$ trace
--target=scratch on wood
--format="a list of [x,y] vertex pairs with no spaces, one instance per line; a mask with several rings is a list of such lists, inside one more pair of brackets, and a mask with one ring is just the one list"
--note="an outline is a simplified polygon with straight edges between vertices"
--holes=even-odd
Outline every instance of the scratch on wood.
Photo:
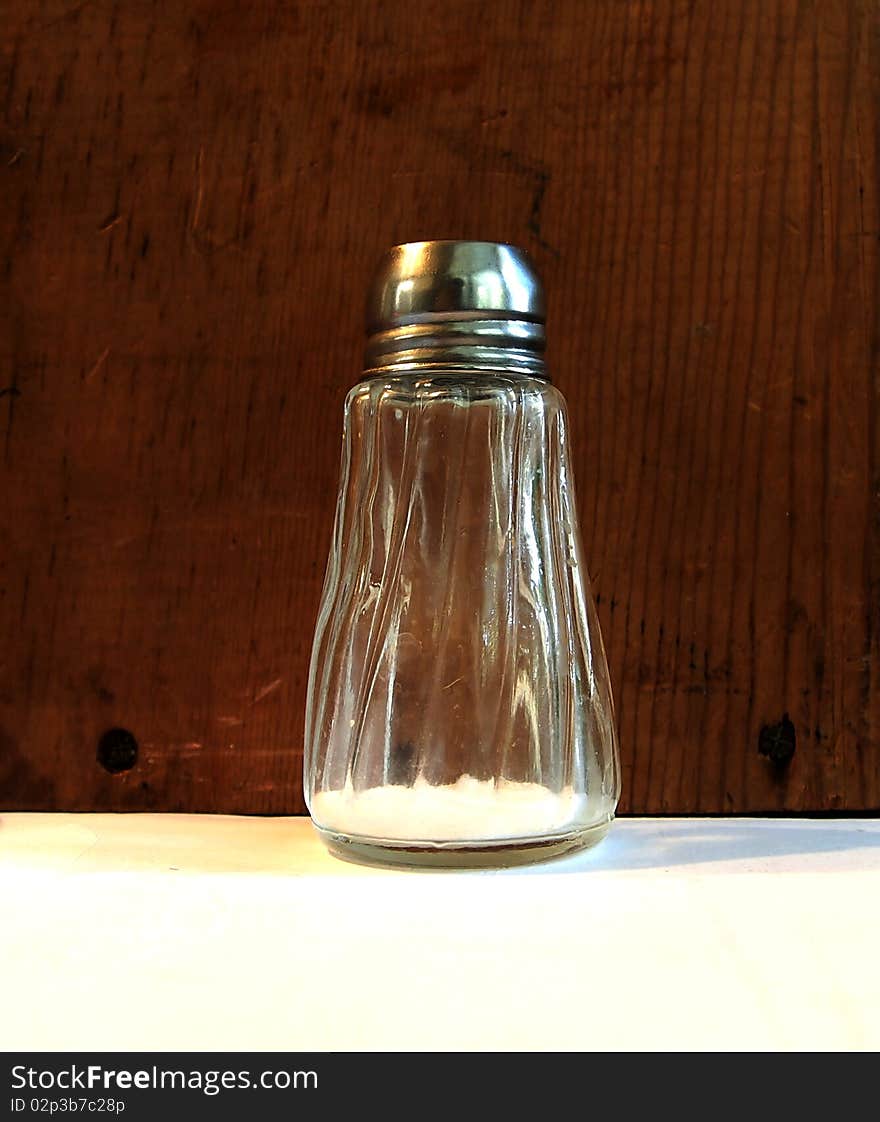
[[544,239],[541,230],[541,210],[550,176],[546,171],[533,172],[537,177],[537,183],[532,202],[528,223],[528,227],[540,246],[557,257],[559,252]]
[[13,380],[10,386],[4,389],[1,396],[8,396],[9,400],[6,432],[5,437],[4,453],[8,463],[10,451],[12,430],[15,412],[15,400],[22,395],[17,382],[16,374],[13,374]]
[[110,346],[108,345],[101,354],[90,370],[85,376],[84,381],[86,383],[90,382],[95,375],[100,369],[106,360],[110,352]]
[[279,688],[283,681],[283,678],[278,678],[267,685],[256,694],[253,703],[255,705]]
[[497,112],[493,113],[482,119],[480,123],[483,128],[507,117],[507,112],[506,108],[500,108]]
[[80,0],[82,1],[73,5],[58,16],[45,22],[40,25],[40,30],[44,31],[54,27],[68,20],[76,21],[82,11],[88,5],[88,0]]
[[192,235],[195,235],[200,217],[203,195],[203,180],[202,175],[203,153],[203,148],[200,144],[196,160],[196,194],[194,210],[190,230]]

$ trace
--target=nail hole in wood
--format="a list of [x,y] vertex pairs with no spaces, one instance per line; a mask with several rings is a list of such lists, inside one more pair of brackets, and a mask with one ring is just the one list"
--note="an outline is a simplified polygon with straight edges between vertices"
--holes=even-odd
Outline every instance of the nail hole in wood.
[[112,774],[118,774],[129,770],[137,763],[138,751],[138,742],[131,732],[123,728],[112,728],[104,733],[99,740],[97,750],[97,760],[104,769]]
[[790,762],[796,750],[796,733],[795,728],[786,712],[779,722],[762,726],[759,734],[758,751],[777,767],[784,767]]

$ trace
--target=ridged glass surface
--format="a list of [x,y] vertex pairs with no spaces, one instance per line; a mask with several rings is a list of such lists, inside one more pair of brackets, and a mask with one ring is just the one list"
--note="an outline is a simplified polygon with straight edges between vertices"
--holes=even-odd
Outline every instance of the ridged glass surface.
[[306,795],[316,825],[338,836],[433,845],[515,843],[569,836],[607,824],[618,802],[619,776],[608,673],[580,543],[569,457],[564,398],[549,384],[527,376],[464,373],[402,375],[366,380],[351,391],[346,401],[340,488],[335,527],[313,648],[306,721]]

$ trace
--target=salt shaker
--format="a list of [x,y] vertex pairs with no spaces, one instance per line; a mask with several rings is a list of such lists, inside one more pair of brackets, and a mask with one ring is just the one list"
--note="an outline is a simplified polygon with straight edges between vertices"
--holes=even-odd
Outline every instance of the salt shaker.
[[355,859],[386,863],[460,866],[517,864],[555,856],[599,841],[612,821],[619,795],[620,777],[609,677],[578,530],[565,400],[549,379],[544,363],[544,299],[540,281],[523,250],[490,242],[429,241],[397,245],[383,259],[369,294],[366,369],[346,399],[340,484],[334,532],[314,638],[306,713],[305,791],[313,822],[333,853]]

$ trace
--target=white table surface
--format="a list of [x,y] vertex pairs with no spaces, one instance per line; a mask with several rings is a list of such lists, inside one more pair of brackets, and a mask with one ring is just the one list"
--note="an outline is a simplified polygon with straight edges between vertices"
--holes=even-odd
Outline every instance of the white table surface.
[[307,820],[172,815],[73,815],[9,814],[0,816],[0,1049],[19,1050],[880,1049],[880,820],[621,820],[598,848],[554,863],[500,872],[401,872],[347,864],[326,854]]

